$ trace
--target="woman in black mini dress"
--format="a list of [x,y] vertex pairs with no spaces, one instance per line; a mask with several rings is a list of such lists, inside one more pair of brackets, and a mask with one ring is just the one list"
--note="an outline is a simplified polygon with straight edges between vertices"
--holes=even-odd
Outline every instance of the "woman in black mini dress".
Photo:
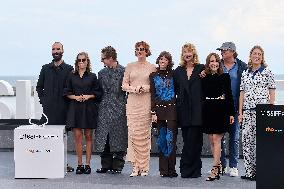
[[214,161],[210,176],[205,180],[212,181],[220,178],[219,174],[221,169],[220,159],[221,153],[221,140],[224,134],[224,133],[228,131],[229,127],[234,121],[234,107],[231,88],[231,83],[229,74],[224,74],[222,68],[220,65],[220,58],[218,54],[214,53],[210,53],[206,59],[206,63],[205,67],[206,77],[202,79],[202,83],[204,99],[203,118],[203,132],[208,134]]
[[[67,115],[67,127],[73,129],[75,144],[76,152],[78,160],[78,166],[76,170],[76,174],[90,174],[91,172],[90,164],[92,149],[92,130],[97,127],[97,102],[101,97],[102,91],[97,78],[95,74],[91,72],[91,63],[87,53],[82,52],[77,55],[75,63],[75,71],[69,75],[64,91],[64,95],[71,99]],[[84,166],[82,162],[83,147],[82,149],[83,130],[85,135],[86,145],[86,165]]]

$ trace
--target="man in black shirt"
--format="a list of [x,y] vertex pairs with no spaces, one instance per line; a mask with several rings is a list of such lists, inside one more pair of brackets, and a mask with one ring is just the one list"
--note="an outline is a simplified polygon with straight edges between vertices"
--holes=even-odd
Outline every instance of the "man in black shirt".
[[[43,112],[45,113],[48,118],[48,125],[66,125],[66,116],[68,101],[63,95],[63,90],[66,83],[66,79],[69,74],[74,68],[70,65],[66,64],[62,59],[64,51],[63,46],[60,42],[55,42],[52,46],[52,53],[53,59],[51,63],[43,65],[40,73],[36,88],[37,93],[43,108]],[[67,164],[67,171],[72,172],[75,170]]]

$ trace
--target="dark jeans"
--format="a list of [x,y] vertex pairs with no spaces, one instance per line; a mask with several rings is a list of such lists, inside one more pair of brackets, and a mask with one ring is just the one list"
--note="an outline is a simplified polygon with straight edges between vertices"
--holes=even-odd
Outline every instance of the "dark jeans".
[[[175,173],[176,173],[175,167],[176,163],[176,146],[177,132],[177,128],[176,121],[161,121],[159,120],[157,124],[158,130],[160,135],[160,129],[163,128],[169,129],[169,130],[173,132],[173,142],[172,140],[173,149],[170,155],[167,158],[161,151],[159,154],[159,170],[161,175],[172,175]],[[166,137],[165,135],[164,137]]]
[[[235,115],[234,118],[234,122],[231,126],[230,124],[229,133],[229,167],[231,168],[235,167],[236,169],[238,165],[239,151],[239,143],[240,131],[240,127],[238,121],[238,115]],[[221,163],[223,167],[227,167],[226,154],[225,141],[225,137],[223,137],[221,143],[221,149],[222,147],[221,156]]]

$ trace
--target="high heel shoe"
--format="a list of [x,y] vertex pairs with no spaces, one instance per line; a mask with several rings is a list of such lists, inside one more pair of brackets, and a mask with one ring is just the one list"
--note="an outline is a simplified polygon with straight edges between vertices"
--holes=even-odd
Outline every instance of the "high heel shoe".
[[140,175],[140,172],[138,167],[133,163],[132,164],[132,174],[131,172],[130,177],[135,177]]
[[141,176],[148,176],[148,171],[142,171],[141,174]]
[[139,176],[139,171],[133,171],[130,175],[130,177],[134,177]]
[[[223,176],[226,172],[226,170],[225,172],[226,167],[223,167],[220,162],[217,166],[219,167],[219,174]],[[212,170],[213,172],[214,166],[209,172],[208,170],[208,174],[211,174]]]
[[224,175],[226,171],[225,172],[226,167],[223,167],[221,163],[218,164],[219,168],[219,174],[221,174],[223,176]]
[[213,167],[211,171],[211,173],[209,177],[207,177],[206,181],[213,181],[217,179],[218,181],[220,178],[220,166],[219,165],[217,166],[213,166]]

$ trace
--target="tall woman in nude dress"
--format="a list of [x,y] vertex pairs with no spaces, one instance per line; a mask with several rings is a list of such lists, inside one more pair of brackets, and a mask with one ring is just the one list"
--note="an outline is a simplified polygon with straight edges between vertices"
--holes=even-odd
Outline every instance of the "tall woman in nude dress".
[[131,162],[133,166],[133,170],[130,177],[141,175],[142,176],[147,176],[149,169],[151,142],[151,105],[150,84],[149,77],[150,73],[156,71],[155,65],[152,64],[146,61],[146,57],[151,56],[150,47],[145,41],[140,41],[135,44],[135,56],[139,59],[135,62],[129,63],[126,68],[125,71],[122,85],[122,89],[128,93],[128,97],[127,101],[126,110],[128,130],[128,139],[127,160]]

